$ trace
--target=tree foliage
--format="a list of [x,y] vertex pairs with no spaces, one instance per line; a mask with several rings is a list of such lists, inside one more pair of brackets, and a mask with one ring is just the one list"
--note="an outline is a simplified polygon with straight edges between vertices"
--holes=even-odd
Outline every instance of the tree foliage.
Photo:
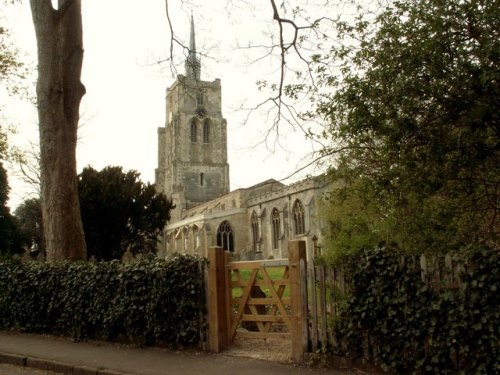
[[81,210],[89,257],[93,256],[100,260],[120,259],[127,249],[134,253],[146,253],[155,251],[157,243],[157,237],[170,217],[170,209],[173,208],[172,203],[162,194],[156,193],[154,186],[140,181],[140,174],[135,171],[124,172],[121,167],[111,166],[99,171],[87,166],[79,175],[78,182]]
[[0,161],[0,254],[8,255],[20,252],[20,245],[16,222],[15,218],[10,214],[10,209],[7,205],[8,195],[10,189],[8,183],[7,172]]
[[[4,92],[9,95],[17,95],[22,93],[22,83],[26,76],[26,67],[20,59],[18,50],[13,44],[11,38],[11,32],[5,25],[2,14],[0,12],[0,21],[3,25],[0,25],[0,91]],[[14,128],[2,114],[2,109],[3,103],[0,103],[0,159],[5,160],[10,158],[12,153],[18,152],[8,145],[8,138],[10,134],[14,132]],[[9,0],[0,0],[0,11],[6,6],[13,2]]]
[[[361,15],[353,24],[338,23],[338,37],[347,43],[331,50],[328,57],[340,62],[338,74],[318,69],[324,87],[335,90],[333,94],[324,95],[316,113],[328,120],[329,126],[325,134],[333,144],[323,152],[337,155],[336,177],[343,179],[348,189],[361,184],[365,188],[333,193],[333,205],[349,207],[362,197],[357,192],[370,191],[370,202],[376,204],[376,211],[365,212],[362,206],[356,210],[369,221],[375,221],[406,249],[420,251],[461,247],[472,242],[485,242],[496,247],[499,233],[500,141],[499,109],[500,105],[500,30],[498,26],[500,8],[495,0],[469,1],[453,0],[447,1],[412,0],[390,4],[371,22]],[[359,40],[359,49],[348,47],[347,41]],[[330,218],[339,225],[337,235],[345,230],[337,217]]]
[[43,238],[43,229],[41,205],[40,198],[31,198],[22,202],[16,209],[14,213],[18,223],[19,234],[23,245],[32,252],[33,255],[44,254],[45,250]]

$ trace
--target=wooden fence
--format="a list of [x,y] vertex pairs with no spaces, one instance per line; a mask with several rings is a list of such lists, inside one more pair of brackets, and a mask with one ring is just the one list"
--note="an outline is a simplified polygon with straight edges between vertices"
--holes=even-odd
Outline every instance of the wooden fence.
[[[338,344],[335,337],[333,323],[339,316],[341,305],[347,303],[349,285],[342,269],[305,261],[305,243],[301,241],[290,241],[289,246],[290,259],[277,261],[230,262],[228,254],[218,247],[209,248],[209,264],[207,272],[208,336],[208,343],[211,351],[218,352],[230,346],[235,335],[264,338],[273,334],[292,341],[292,359],[296,362],[301,362],[306,352],[315,353],[324,348],[335,348]],[[450,255],[440,257],[401,257],[400,262],[419,272],[423,281],[437,292],[460,286],[460,274],[464,272],[465,265],[452,259]],[[269,278],[266,267],[281,265],[284,270],[283,276],[276,280]],[[252,322],[259,328],[257,332],[236,331],[243,321]],[[370,338],[366,336],[363,345],[365,359],[370,360],[369,352],[376,352],[377,348],[370,347]],[[251,294],[253,287],[269,288],[270,294],[266,297]],[[284,333],[276,334],[270,324],[286,322]],[[246,268],[250,277],[244,279],[240,272]],[[241,289],[240,295],[235,296],[233,292],[234,288]],[[289,288],[289,297],[283,294],[284,288]],[[256,277],[258,273],[262,275],[260,280]],[[258,306],[266,307],[260,310]]]
[[[338,315],[339,305],[346,302],[346,292],[349,288],[342,269],[328,266],[323,264],[315,265],[310,261],[307,268],[307,296],[304,301],[308,301],[307,311],[307,335],[306,342],[309,342],[309,351],[314,352],[325,347],[332,347],[336,346],[332,323]],[[430,257],[423,255],[419,257],[401,257],[400,262],[408,262],[411,267],[418,270],[421,274],[422,280],[437,292],[448,289],[458,288],[460,284],[460,274],[464,272],[465,264],[452,259],[451,255]]]

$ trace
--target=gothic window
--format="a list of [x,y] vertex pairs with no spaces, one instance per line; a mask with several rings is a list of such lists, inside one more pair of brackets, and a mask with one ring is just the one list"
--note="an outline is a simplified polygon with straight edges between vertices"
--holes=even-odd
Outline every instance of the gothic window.
[[188,243],[189,235],[188,228],[184,228],[183,232],[182,230],[183,246],[183,251],[186,255],[188,252]]
[[195,251],[196,254],[199,247],[200,243],[199,233],[199,229],[195,224],[192,229],[193,237],[193,248]]
[[279,212],[275,207],[272,211],[271,215],[272,229],[272,241],[273,249],[277,249],[279,247],[280,229],[280,216]]
[[191,142],[195,143],[196,141],[197,143],[197,120],[195,119],[193,119],[191,123]]
[[255,253],[259,250],[258,247],[258,238],[259,240],[258,231],[258,219],[257,215],[255,211],[254,210],[251,217],[251,221],[252,241],[252,248]]
[[197,93],[197,105],[199,106],[203,106],[204,104],[204,96],[202,92],[198,92],[200,93]]
[[209,133],[210,131],[210,122],[207,118],[204,122],[203,127],[203,142],[206,143],[204,144],[209,143],[210,137]]
[[234,252],[234,235],[231,227],[228,221],[223,221],[219,226],[217,232],[217,246],[221,247],[225,250],[227,251]]
[[302,204],[299,199],[294,203],[293,210],[294,230],[294,234],[297,235],[305,233],[305,226],[304,209]]

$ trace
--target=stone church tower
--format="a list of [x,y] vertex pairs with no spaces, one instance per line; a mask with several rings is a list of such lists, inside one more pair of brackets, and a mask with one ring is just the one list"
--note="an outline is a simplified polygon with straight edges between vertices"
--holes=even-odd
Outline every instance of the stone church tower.
[[157,190],[164,193],[167,197],[172,199],[177,208],[172,214],[172,220],[179,219],[180,211],[213,199],[229,192],[229,166],[227,160],[227,121],[222,117],[221,108],[221,79],[216,79],[212,82],[200,80],[201,67],[199,58],[196,52],[194,22],[191,17],[191,27],[189,51],[185,64],[185,75],[178,75],[176,81],[167,89],[166,98],[166,126],[158,128],[158,167],[155,172],[156,186]]

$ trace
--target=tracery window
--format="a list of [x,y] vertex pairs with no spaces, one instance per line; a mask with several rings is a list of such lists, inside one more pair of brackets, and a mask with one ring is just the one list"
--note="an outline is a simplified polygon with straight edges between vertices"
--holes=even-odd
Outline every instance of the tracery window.
[[273,249],[277,249],[279,246],[279,239],[281,234],[280,231],[280,216],[279,211],[275,208],[274,208],[271,213],[272,233],[272,241]]
[[228,221],[223,221],[219,226],[217,232],[217,246],[219,246],[223,248],[223,249],[227,251],[234,252],[234,235],[231,227]]
[[293,208],[294,231],[294,234],[297,235],[305,233],[305,225],[304,208],[300,200],[297,200],[294,205]]
[[255,211],[253,211],[251,218],[252,241],[252,248],[255,253],[259,250],[258,247],[258,238],[259,240],[258,231],[258,219],[257,215]]
[[197,141],[197,120],[195,119],[193,119],[191,123],[191,142],[196,143]]
[[205,144],[210,142],[210,121],[207,119],[206,119],[203,124],[203,141]]

